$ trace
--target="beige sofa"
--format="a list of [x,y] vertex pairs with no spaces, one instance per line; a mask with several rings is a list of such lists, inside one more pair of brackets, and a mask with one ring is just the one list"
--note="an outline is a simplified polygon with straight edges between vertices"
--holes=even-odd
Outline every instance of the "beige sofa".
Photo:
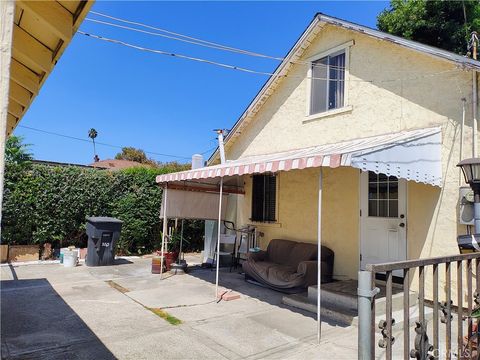
[[[266,251],[262,251],[255,253],[248,253],[247,258],[242,265],[247,280],[252,279],[267,287],[284,292],[296,292],[304,290],[308,286],[317,284],[317,244],[311,243],[304,243],[281,239],[272,239],[269,244]],[[334,256],[333,251],[322,245],[321,266],[321,283],[332,282]]]

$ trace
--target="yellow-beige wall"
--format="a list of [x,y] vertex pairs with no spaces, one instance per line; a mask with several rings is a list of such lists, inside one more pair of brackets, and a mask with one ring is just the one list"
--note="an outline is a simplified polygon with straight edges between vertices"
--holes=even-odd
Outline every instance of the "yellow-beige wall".
[[[456,235],[465,231],[465,227],[457,225],[457,214],[459,171],[455,166],[460,159],[460,127],[462,116],[462,98],[466,98],[466,120],[463,158],[471,157],[472,91],[472,73],[455,68],[454,64],[354,32],[326,25],[305,52],[302,61],[353,39],[354,45],[350,47],[349,72],[346,84],[351,111],[306,122],[308,66],[300,64],[294,66],[287,77],[279,85],[236,140],[226,144],[227,159],[237,159],[247,155],[263,154],[418,128],[442,126],[442,154],[444,185],[442,189],[409,181],[407,188],[407,222],[408,258],[414,258],[457,254]],[[355,277],[358,270],[359,212],[359,171],[351,168],[325,169],[325,179],[322,233],[325,243],[336,252],[335,276]],[[316,241],[318,169],[279,173],[278,210],[278,224],[266,224],[258,227],[265,235],[262,241],[264,247],[271,238],[279,237],[309,241]],[[250,223],[250,178],[246,177],[246,196],[238,204],[239,213],[237,221],[240,225]]]
[[[334,266],[334,273],[337,278],[355,278],[358,267],[359,254],[358,249],[358,232],[359,228],[358,207],[359,196],[358,189],[359,170],[345,167],[336,169],[323,168],[322,231],[322,243],[334,251],[336,259]],[[296,170],[288,172],[280,172],[277,177],[277,222],[269,224],[261,223],[254,223],[263,235],[260,239],[260,246],[265,249],[271,239],[278,238],[317,243],[319,168],[316,169]],[[245,177],[245,196],[239,205],[237,221],[241,224],[254,224],[250,221],[251,211],[251,189],[252,181],[251,177]]]

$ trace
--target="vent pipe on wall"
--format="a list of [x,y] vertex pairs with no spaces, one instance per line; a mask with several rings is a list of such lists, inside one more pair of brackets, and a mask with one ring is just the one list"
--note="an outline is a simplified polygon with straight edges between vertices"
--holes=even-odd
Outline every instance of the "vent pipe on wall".
[[217,132],[218,137],[219,149],[221,164],[223,164],[226,162],[225,158],[224,143],[224,139],[223,134],[224,130],[220,129],[216,129],[215,131]]

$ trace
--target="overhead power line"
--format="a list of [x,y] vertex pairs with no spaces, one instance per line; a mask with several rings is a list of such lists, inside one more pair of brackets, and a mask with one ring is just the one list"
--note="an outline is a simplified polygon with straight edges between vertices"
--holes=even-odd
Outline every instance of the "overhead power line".
[[351,79],[340,79],[305,76],[305,77],[254,70],[252,69],[229,64],[217,62],[215,61],[186,55],[169,52],[161,50],[148,48],[123,41],[102,36],[78,30],[77,32],[81,34],[95,39],[120,45],[138,50],[157,54],[175,58],[179,58],[208,64],[230,69],[254,74],[272,76],[279,78],[283,78],[287,77],[305,79],[333,81],[361,82],[366,83],[379,83],[399,81],[406,81],[429,77],[452,72],[461,71],[458,69],[452,69],[439,72],[431,73],[409,78],[399,78],[379,80]]
[[[257,57],[279,61],[285,60],[285,58],[272,56],[260,53],[227,46],[177,33],[163,29],[140,23],[126,20],[95,12],[91,12],[91,13],[113,19],[117,21],[144,27],[155,30],[160,32],[153,32],[109,22],[90,18],[84,19],[87,21],[131,31],[147,34],[149,35],[162,37],[174,40],[188,43],[209,48]],[[314,63],[310,61],[292,60],[290,61],[298,64],[308,65],[314,67],[326,67],[343,70],[346,67],[342,66],[329,65],[318,63]],[[160,33],[165,32],[166,34]],[[168,34],[173,34],[173,36]]]
[[194,61],[206,63],[230,69],[237,70],[245,72],[254,73],[265,75],[272,75],[271,73],[258,71],[242,67],[227,64],[201,58],[184,55],[155,49],[147,48],[137,45],[132,44],[119,40],[109,38],[98,35],[93,34],[84,32],[79,30],[77,32],[83,35],[94,38],[100,40],[124,46],[143,51],[150,52],[171,57],[175,57]]
[[[140,22],[125,19],[94,11],[90,11],[89,15],[92,14],[126,24],[133,25],[157,31],[155,32],[147,31],[139,29],[90,18],[86,18],[85,20],[128,30],[147,34],[156,36],[160,36],[201,46],[247,55],[280,61],[286,60],[285,57],[274,56],[252,51],[230,46],[179,33],[162,28],[157,27]],[[292,63],[308,65],[314,67],[328,67],[331,69],[345,69],[345,66],[338,66],[316,63],[312,63],[312,61],[290,60]],[[409,70],[403,70],[389,71],[392,72],[410,72],[410,68]],[[164,34],[172,35],[174,36],[168,36]]]
[[[86,142],[90,143],[91,141],[86,139],[54,132],[23,125],[18,125],[18,127],[23,128],[34,131],[47,134],[61,137],[79,141]],[[184,156],[176,155],[142,150],[147,154],[173,158],[182,159],[186,159],[190,160],[192,158]],[[96,142],[97,145],[101,145],[114,148],[122,149],[127,146],[116,145],[100,142]],[[208,150],[201,154],[209,152],[211,150]]]
[[[255,56],[267,58],[275,60],[283,61],[285,58],[279,57],[271,56],[247,50],[237,48],[217,43],[186,35],[146,24],[116,17],[105,14],[99,12],[91,11],[90,13],[103,17],[111,19],[116,21],[138,26],[161,32],[178,37],[183,38],[181,41],[189,40],[190,43],[194,43],[198,45],[203,44],[212,47],[238,53]],[[149,33],[152,34],[159,34],[157,33]],[[86,18],[90,20],[92,19]]]

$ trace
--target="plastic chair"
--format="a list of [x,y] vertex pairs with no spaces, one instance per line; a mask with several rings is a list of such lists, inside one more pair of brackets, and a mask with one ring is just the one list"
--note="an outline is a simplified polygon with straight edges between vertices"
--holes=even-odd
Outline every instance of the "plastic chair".
[[[237,236],[233,235],[221,234],[220,237],[220,249],[222,244],[229,245],[233,245],[232,247],[232,251],[218,251],[218,255],[221,256],[231,256],[230,272],[231,272],[235,262],[236,244],[236,240]],[[217,243],[214,254],[213,263],[214,264],[211,265],[216,264],[217,258],[217,249],[218,243]],[[212,269],[213,271],[213,267],[212,265]]]

